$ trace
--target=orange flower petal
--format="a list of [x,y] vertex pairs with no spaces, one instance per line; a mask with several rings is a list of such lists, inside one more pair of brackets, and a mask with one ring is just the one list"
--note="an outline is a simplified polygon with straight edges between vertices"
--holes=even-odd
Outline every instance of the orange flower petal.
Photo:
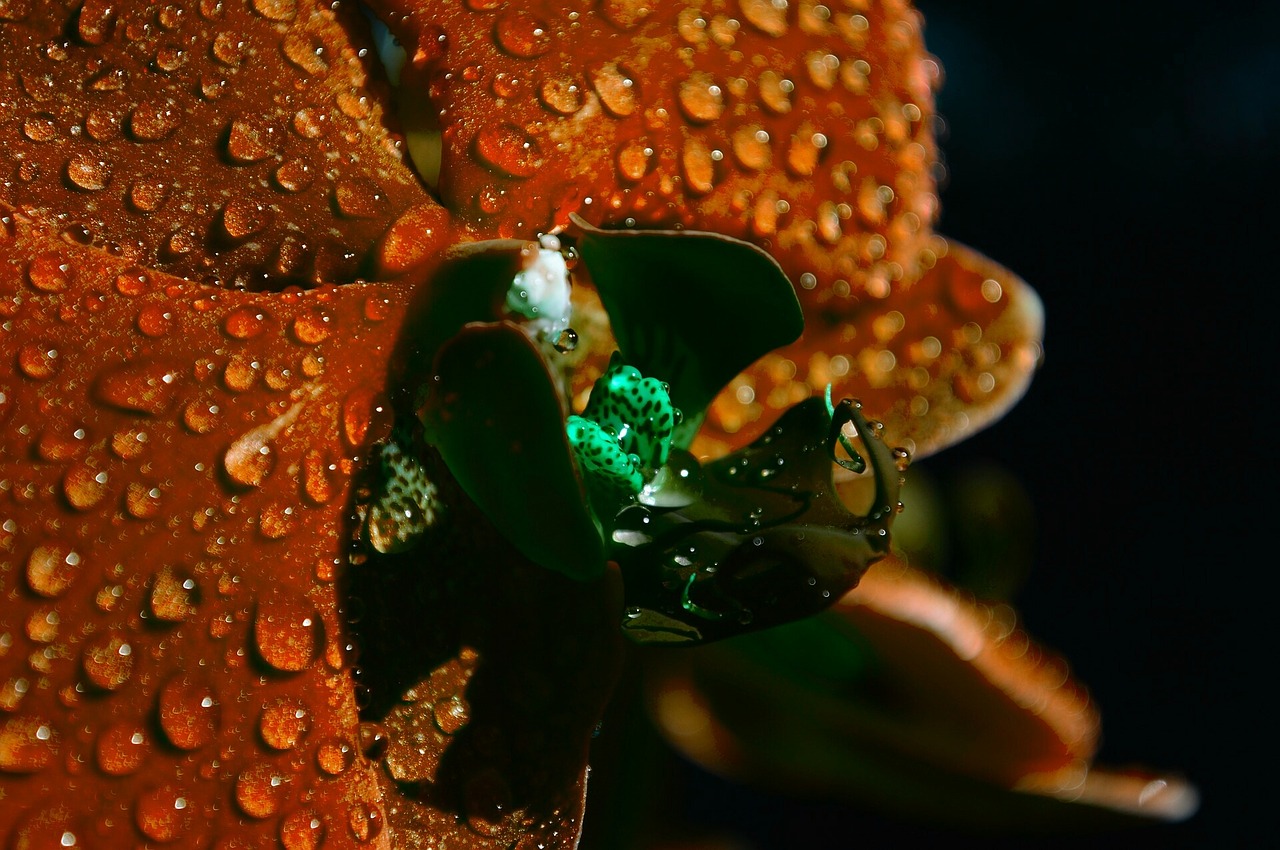
[[[884,809],[966,825],[1007,826],[1087,821],[1120,813],[1173,820],[1188,817],[1196,807],[1196,791],[1179,778],[1093,767],[1099,719],[1083,688],[1072,680],[1063,661],[1045,653],[1016,627],[1009,607],[982,605],[891,558],[872,566],[859,585],[833,608],[836,628],[850,628],[875,651],[875,668],[855,681],[814,683],[792,678],[780,683],[778,674],[730,644],[707,647],[655,664],[649,699],[660,730],[680,751],[709,769],[732,778],[816,793],[845,795]],[[1086,805],[1064,808],[1063,801]]]

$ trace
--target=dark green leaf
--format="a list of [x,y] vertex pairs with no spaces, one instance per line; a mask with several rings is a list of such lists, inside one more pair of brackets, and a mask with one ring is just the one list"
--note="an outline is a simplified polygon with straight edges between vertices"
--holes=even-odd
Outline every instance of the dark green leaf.
[[584,490],[575,468],[564,430],[565,405],[550,376],[542,354],[526,334],[510,323],[470,324],[440,346],[435,367],[437,377],[423,413],[427,440],[436,446],[458,482],[508,540],[534,562],[578,579],[595,578],[603,572],[605,560],[600,532],[587,507]]
[[719,234],[685,231],[598,230],[575,216],[574,223],[584,231],[580,244],[582,258],[598,290],[625,362],[671,385],[671,401],[684,413],[684,422],[676,429],[675,445],[686,448],[696,432],[708,404],[730,380],[761,356],[798,339],[804,327],[803,316],[792,286],[776,261],[754,245]]

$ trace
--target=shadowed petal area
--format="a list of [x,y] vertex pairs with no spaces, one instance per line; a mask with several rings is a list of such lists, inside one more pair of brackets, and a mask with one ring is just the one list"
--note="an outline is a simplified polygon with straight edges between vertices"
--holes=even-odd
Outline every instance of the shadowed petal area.
[[372,417],[403,308],[394,289],[371,284],[271,294],[228,292],[141,268],[5,216],[0,231],[0,438],[0,757],[0,835],[20,846],[129,846],[146,842],[205,847],[225,838],[348,846],[362,836],[375,839],[386,819],[374,766],[361,753],[352,669],[336,582],[348,558],[347,512],[353,462],[381,432]]
[[447,476],[435,452],[423,449],[429,476],[440,479],[449,516],[421,548],[390,556],[372,555],[352,572],[348,588],[354,612],[354,636],[361,651],[359,682],[368,704],[361,714],[385,741],[379,774],[395,847],[576,848],[582,821],[589,741],[616,680],[621,658],[621,588],[616,573],[588,582],[574,580],[531,563],[495,532],[482,513]]
[[650,671],[649,704],[662,733],[684,754],[719,774],[789,790],[847,796],[886,810],[967,826],[1038,827],[1087,824],[1129,814],[1178,821],[1196,809],[1197,791],[1179,778],[1092,766],[1100,721],[1084,689],[1070,678],[1065,662],[1044,652],[1015,625],[1011,608],[978,603],[891,558],[874,565],[830,613],[796,627],[797,633],[769,632],[656,660]]
[[857,315],[837,322],[819,310],[806,312],[806,332],[798,342],[765,356],[736,380],[714,401],[696,449],[715,455],[756,437],[777,412],[832,385],[834,395],[860,398],[869,417],[883,421],[887,440],[907,448],[917,458],[936,452],[998,419],[1024,394],[1042,354],[1043,308],[1034,290],[1014,274],[966,246],[934,236],[932,266],[914,286],[882,302],[867,302]]
[[6,4],[0,38],[0,98],[7,106],[0,126],[0,199],[81,241],[106,248],[140,265],[232,288],[278,288],[287,283],[343,282],[375,272],[368,265],[370,249],[396,217],[429,199],[402,154],[401,141],[391,129],[364,19],[353,5],[312,2],[207,2],[178,5],[55,1]]

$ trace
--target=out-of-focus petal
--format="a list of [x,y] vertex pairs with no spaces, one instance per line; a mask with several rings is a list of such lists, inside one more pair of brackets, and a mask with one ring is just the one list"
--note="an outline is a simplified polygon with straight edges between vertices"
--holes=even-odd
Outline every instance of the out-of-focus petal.
[[[725,643],[667,659],[654,666],[648,694],[653,714],[664,735],[687,756],[721,775],[789,789],[843,795],[893,811],[969,825],[1031,826],[1104,820],[1120,813],[1173,820],[1189,816],[1196,809],[1196,791],[1180,778],[1092,766],[1100,719],[1083,688],[1072,680],[1064,663],[1041,649],[1016,627],[1010,608],[981,604],[894,560],[889,558],[873,567],[830,614],[833,635],[852,628],[843,651],[852,656],[871,650],[865,663],[832,666],[832,675],[798,673],[812,665],[772,666],[746,644]],[[840,638],[821,651],[839,653]]]

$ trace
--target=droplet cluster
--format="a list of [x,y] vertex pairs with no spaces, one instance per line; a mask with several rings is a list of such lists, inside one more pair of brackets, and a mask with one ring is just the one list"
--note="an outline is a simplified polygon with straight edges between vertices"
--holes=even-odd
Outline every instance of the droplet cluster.
[[919,14],[901,2],[826,3],[717,0],[690,3],[606,2],[585,11],[578,3],[540,0],[513,11],[504,5],[456,2],[431,15],[446,47],[406,73],[403,84],[429,98],[444,132],[440,189],[447,206],[507,236],[544,230],[576,211],[598,225],[698,228],[737,236],[767,247],[794,280],[807,273],[815,280],[807,299],[833,315],[844,316],[919,278],[936,209],[933,91],[941,71],[923,51]]
[[358,748],[351,666],[341,634],[332,564],[345,558],[343,522],[355,462],[378,431],[366,389],[384,378],[390,350],[380,330],[404,310],[400,292],[374,285],[262,294],[227,292],[152,271],[26,223],[7,237],[8,256],[31,259],[0,266],[0,438],[0,753],[0,837],[16,846],[207,846],[226,839],[278,842],[290,847],[348,846],[372,834],[383,813],[371,796],[346,784],[369,766]]
[[[0,201],[34,215],[63,210],[51,225],[73,227],[79,238],[145,266],[232,288],[279,288],[287,284],[351,281],[390,221],[400,212],[429,200],[384,123],[385,106],[370,87],[365,60],[344,27],[349,13],[314,4],[250,2],[246,0],[194,0],[181,4],[7,3],[0,43],[0,96],[7,118],[0,126],[0,167],[14,178],[0,182]],[[40,273],[53,286],[58,275]]]

